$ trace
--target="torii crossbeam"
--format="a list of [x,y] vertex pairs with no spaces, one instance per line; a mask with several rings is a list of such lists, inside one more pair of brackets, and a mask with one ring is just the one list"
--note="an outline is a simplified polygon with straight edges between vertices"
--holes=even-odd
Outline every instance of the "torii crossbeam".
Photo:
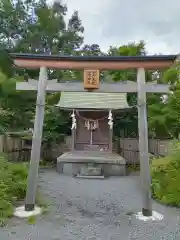
[[166,68],[172,65],[176,59],[177,55],[159,56],[119,57],[91,57],[93,56],[85,57],[60,56],[29,54],[11,54],[15,65],[19,67],[32,68],[40,68],[39,81],[31,80],[24,82],[17,83],[17,90],[32,90],[37,91],[37,97],[36,112],[34,128],[30,166],[25,206],[25,211],[30,211],[34,209],[35,203],[36,189],[38,177],[38,172],[43,124],[44,115],[45,93],[47,91],[79,91],[89,91],[83,88],[83,83],[75,83],[69,82],[63,83],[59,83],[55,80],[47,81],[47,68],[70,69],[92,69],[105,70],[114,69],[118,70],[123,69],[137,69],[137,83],[131,82],[127,82],[112,84],[102,83],[99,88],[93,91],[102,92],[138,92],[138,117],[139,139],[140,163],[141,170],[140,171],[141,175],[142,193],[142,214],[145,216],[152,216],[151,192],[150,187],[151,183],[149,162],[147,121],[146,102],[146,92],[155,93],[167,93],[169,90],[169,86],[150,83],[145,83],[145,69],[155,69]]
[[[103,83],[101,84],[99,89],[95,89],[94,91],[96,92],[113,93],[127,93],[138,92],[138,84],[132,81],[122,82],[124,81],[116,83]],[[83,84],[79,82],[71,81],[67,81],[62,83],[58,83],[57,80],[49,80],[47,83],[46,87],[46,91],[49,92],[88,92],[88,90],[84,89]],[[169,85],[167,84],[162,84],[146,83],[144,87],[144,91],[147,93],[165,93],[169,92]],[[16,85],[16,90],[20,90],[37,91],[38,89],[38,80],[31,80],[31,79],[27,82],[18,82]]]

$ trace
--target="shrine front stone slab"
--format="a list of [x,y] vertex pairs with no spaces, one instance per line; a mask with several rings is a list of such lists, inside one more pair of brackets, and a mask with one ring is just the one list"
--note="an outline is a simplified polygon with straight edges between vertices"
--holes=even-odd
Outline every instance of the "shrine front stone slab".
[[85,167],[81,167],[80,174],[82,176],[101,176],[102,174],[102,168],[100,167],[93,167],[87,166]]
[[82,152],[73,152],[62,155],[57,159],[57,172],[62,173],[66,175],[70,175],[74,176],[79,175],[94,175],[113,176],[124,176],[126,173],[126,163],[124,159],[125,158],[123,158],[117,154],[111,153],[97,152],[97,153],[93,151],[94,152],[84,152],[82,155]]

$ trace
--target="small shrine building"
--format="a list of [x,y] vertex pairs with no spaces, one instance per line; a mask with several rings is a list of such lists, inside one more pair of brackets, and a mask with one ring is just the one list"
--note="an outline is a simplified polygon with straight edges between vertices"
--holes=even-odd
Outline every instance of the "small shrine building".
[[58,103],[57,107],[71,112],[72,124],[71,131],[72,129],[72,142],[71,151],[63,154],[57,159],[57,172],[62,173],[75,175],[84,174],[90,174],[88,169],[97,168],[101,171],[100,175],[107,176],[118,175],[116,176],[124,175],[126,162],[124,158],[113,152],[113,116],[119,111],[125,110],[129,108],[127,101],[127,93],[102,93],[91,91],[86,92],[62,92],[59,103]]

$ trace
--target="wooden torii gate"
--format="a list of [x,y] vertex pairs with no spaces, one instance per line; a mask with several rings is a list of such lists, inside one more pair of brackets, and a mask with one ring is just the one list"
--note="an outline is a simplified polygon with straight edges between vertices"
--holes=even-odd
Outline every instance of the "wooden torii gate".
[[39,81],[31,80],[28,82],[23,82],[17,83],[16,90],[33,90],[37,91],[36,113],[35,117],[31,157],[25,205],[25,211],[31,211],[34,209],[38,177],[38,173],[42,135],[43,124],[44,116],[45,96],[46,91],[79,91],[89,91],[80,83],[58,83],[54,80],[48,81],[47,74],[47,68],[54,69],[54,68],[61,69],[84,69],[92,71],[101,70],[137,69],[137,83],[128,83],[110,84],[104,83],[94,87],[93,91],[100,92],[120,92],[118,93],[127,92],[138,92],[138,118],[139,140],[140,162],[140,170],[142,190],[142,214],[145,216],[152,216],[151,192],[150,188],[151,182],[149,162],[148,141],[147,115],[146,104],[146,92],[155,93],[167,93],[169,90],[169,86],[150,83],[145,83],[145,69],[155,69],[166,68],[173,64],[176,59],[177,55],[154,56],[124,57],[95,57],[89,56],[87,57],[83,56],[79,57],[67,56],[40,55],[36,54],[14,54],[16,53],[10,55],[13,59],[15,65],[19,67],[40,69]]

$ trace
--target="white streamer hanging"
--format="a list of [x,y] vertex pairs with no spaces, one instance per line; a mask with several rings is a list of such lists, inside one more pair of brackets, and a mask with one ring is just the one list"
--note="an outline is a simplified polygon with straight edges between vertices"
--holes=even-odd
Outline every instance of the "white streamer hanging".
[[74,109],[73,112],[71,115],[72,121],[72,125],[71,129],[76,129],[77,127],[76,119]]
[[110,109],[109,112],[108,121],[109,119],[108,124],[111,130],[112,128],[113,130],[113,120],[112,111]]

